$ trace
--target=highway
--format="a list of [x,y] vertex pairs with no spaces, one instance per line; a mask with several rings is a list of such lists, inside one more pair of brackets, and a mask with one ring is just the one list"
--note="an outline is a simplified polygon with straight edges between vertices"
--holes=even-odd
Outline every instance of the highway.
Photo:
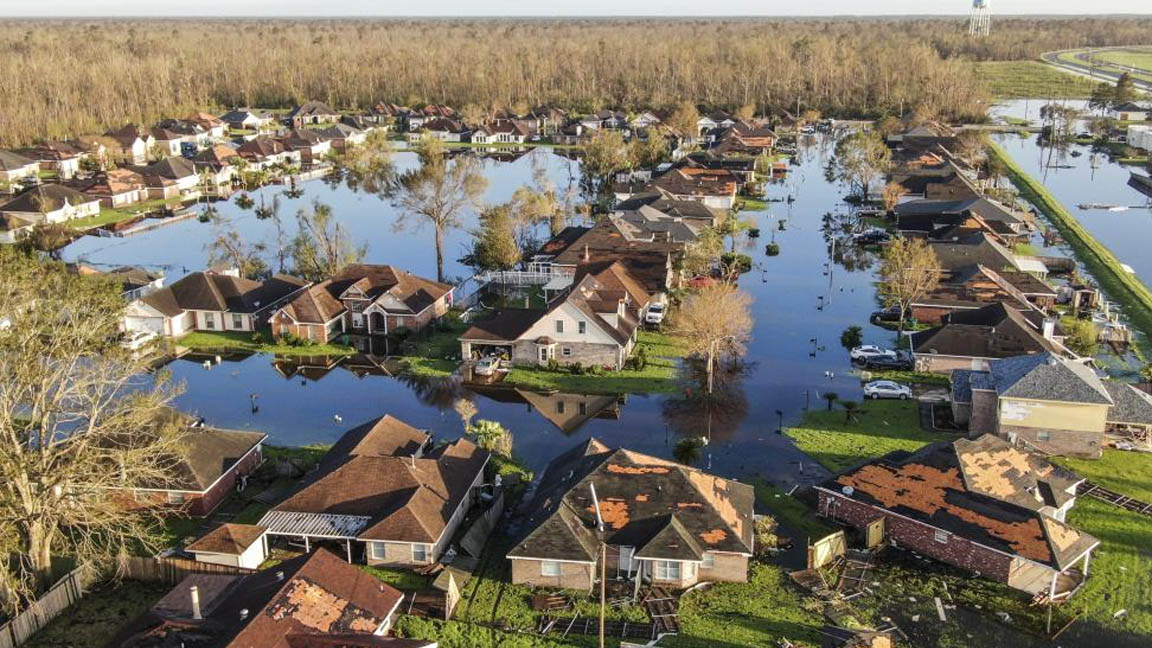
[[[1043,53],[1040,58],[1045,62],[1068,72],[1099,81],[1116,82],[1120,75],[1111,68],[1105,69],[1092,65],[1087,53],[1111,48],[1096,48],[1092,50],[1065,50]],[[1146,92],[1152,92],[1152,83],[1133,78],[1133,86]],[[1075,57],[1079,62],[1072,62],[1060,59],[1060,55],[1069,52],[1076,52]],[[1132,71],[1148,74],[1151,71],[1132,69]]]

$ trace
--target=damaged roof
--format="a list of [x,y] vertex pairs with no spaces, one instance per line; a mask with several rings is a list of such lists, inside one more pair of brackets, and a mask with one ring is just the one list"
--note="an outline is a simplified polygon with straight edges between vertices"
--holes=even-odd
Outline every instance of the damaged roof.
[[[879,458],[822,483],[822,488],[838,496],[845,497],[919,521],[984,546],[1062,570],[1069,566],[1100,541],[1041,513],[1032,506],[1021,506],[1013,501],[1032,496],[1015,490],[1036,483],[1019,474],[1021,462],[1007,460],[996,453],[990,441],[980,445],[957,448],[955,443],[936,443],[903,458]],[[968,483],[964,465],[974,480],[975,488]]]
[[988,434],[973,440],[960,438],[953,445],[966,486],[970,491],[1035,510],[1045,506],[1060,507],[1075,496],[1075,488],[1083,479],[1071,472],[1046,461],[1038,455],[1021,449],[996,436]]
[[528,509],[527,532],[508,553],[508,557],[594,562],[598,547],[595,528],[596,518],[589,485],[594,483],[607,544],[637,547],[637,556],[672,557],[681,560],[700,560],[704,552],[715,551],[751,554],[754,494],[751,486],[707,474],[697,469],[624,449],[611,449],[593,437],[553,460],[543,475],[535,497]]

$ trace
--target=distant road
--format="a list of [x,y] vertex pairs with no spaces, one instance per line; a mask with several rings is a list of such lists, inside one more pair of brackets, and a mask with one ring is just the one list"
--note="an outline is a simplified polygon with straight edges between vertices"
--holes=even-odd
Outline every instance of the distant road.
[[[1099,67],[1094,67],[1089,58],[1088,53],[1112,48],[1098,48],[1091,50],[1064,50],[1044,53],[1040,56],[1044,62],[1071,73],[1098,81],[1116,82],[1121,74],[1110,69],[1103,69]],[[1138,79],[1133,79],[1133,85],[1138,88],[1147,92],[1152,92],[1152,84]],[[1075,51],[1074,57],[1077,62],[1060,59],[1059,55]],[[1147,75],[1150,71],[1144,71]]]

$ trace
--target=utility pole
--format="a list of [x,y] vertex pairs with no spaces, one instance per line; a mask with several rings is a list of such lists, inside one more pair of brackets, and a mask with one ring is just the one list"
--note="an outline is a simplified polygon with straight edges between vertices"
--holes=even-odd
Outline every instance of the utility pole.
[[590,482],[589,486],[596,518],[597,535],[600,546],[600,594],[598,640],[598,648],[605,648],[605,623],[606,601],[606,544],[604,540],[604,527],[594,483]]

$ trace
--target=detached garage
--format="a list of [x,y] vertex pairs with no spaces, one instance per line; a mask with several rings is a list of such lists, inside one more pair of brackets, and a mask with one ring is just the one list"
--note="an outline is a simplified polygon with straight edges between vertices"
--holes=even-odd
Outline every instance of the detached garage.
[[243,524],[225,523],[188,545],[185,549],[194,556],[197,561],[251,569],[257,569],[265,560],[267,556],[266,529],[262,526]]

